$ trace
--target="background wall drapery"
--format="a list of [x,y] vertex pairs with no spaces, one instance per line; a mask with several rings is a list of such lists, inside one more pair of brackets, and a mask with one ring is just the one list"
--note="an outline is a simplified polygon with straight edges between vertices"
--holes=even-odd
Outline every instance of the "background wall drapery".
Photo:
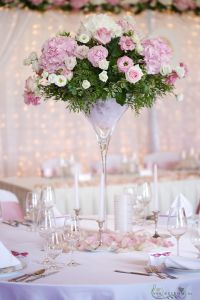
[[[82,164],[85,169],[89,168],[91,161],[100,158],[94,132],[82,114],[69,113],[65,108],[64,103],[45,102],[38,107],[27,107],[23,102],[23,89],[25,79],[31,74],[31,70],[22,64],[23,59],[32,51],[39,51],[44,41],[49,37],[61,30],[66,30],[75,32],[84,16],[83,14],[56,12],[50,11],[43,14],[24,10],[0,10],[0,92],[0,176],[23,175],[38,175],[40,171],[40,164],[43,160],[53,157],[69,157],[72,153]],[[122,119],[113,134],[109,150],[110,153],[118,153],[130,155],[135,152],[141,157],[152,150],[152,145],[157,145],[161,151],[172,151],[179,152],[183,149],[188,149],[192,146],[197,151],[200,145],[200,137],[198,130],[200,124],[198,107],[200,79],[200,58],[198,54],[200,47],[200,19],[192,15],[154,14],[152,16],[152,35],[164,37],[173,47],[176,61],[181,60],[188,64],[190,71],[188,78],[179,84],[177,92],[184,92],[185,101],[179,104],[172,95],[158,101],[153,114],[146,109],[142,111],[139,117],[129,110]],[[145,37],[148,32],[148,12],[134,17],[139,28]],[[155,114],[157,119],[156,125]]]

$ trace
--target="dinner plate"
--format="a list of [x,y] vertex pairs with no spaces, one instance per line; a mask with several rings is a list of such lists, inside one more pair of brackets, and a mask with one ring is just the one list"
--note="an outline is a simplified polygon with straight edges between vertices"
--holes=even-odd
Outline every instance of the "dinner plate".
[[178,273],[200,273],[200,269],[192,269],[180,268],[170,267],[165,268],[169,271],[175,272]]

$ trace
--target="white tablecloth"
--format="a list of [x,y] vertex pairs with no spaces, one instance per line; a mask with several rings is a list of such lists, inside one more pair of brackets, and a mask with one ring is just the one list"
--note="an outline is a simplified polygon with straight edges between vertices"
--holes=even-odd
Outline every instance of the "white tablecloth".
[[[76,252],[75,257],[81,264],[80,266],[71,268],[66,266],[58,273],[31,283],[9,283],[6,278],[0,278],[0,300],[13,300],[17,299],[22,300],[102,300],[140,300],[163,299],[185,299],[200,300],[199,295],[200,273],[188,273],[178,274],[178,279],[174,280],[168,279],[162,280],[154,276],[148,277],[133,275],[114,273],[115,269],[131,271],[144,271],[144,267],[147,262],[148,256],[147,252],[115,253],[100,253]],[[1,239],[9,250],[25,251],[29,251],[29,265],[20,273],[27,273],[41,268],[42,267],[33,261],[41,259],[43,252],[41,252],[41,239],[37,233],[27,232],[25,227],[12,228],[7,225],[0,224],[0,235]],[[196,253],[195,249],[191,245],[187,236],[180,240],[181,255],[189,257],[195,257]],[[62,254],[56,260],[64,262],[69,261],[69,254]],[[176,249],[170,248],[171,252]],[[158,298],[158,291],[160,295]]]
[[[5,178],[0,180],[0,189],[6,189],[15,192],[24,208],[25,196],[27,192],[46,184],[50,184],[54,186],[56,194],[56,203],[57,207],[61,213],[71,213],[74,208],[74,192],[71,179],[47,179],[39,177],[31,178],[9,177],[11,178]],[[159,180],[158,189],[159,208],[162,214],[168,210],[171,203],[180,192],[193,204],[194,212],[200,199],[200,180],[198,177],[179,180],[168,179],[168,177]],[[99,205],[99,192],[98,177],[96,179],[90,182],[82,182],[80,185],[80,193],[81,214],[97,214]],[[113,214],[114,208],[114,195],[123,193],[123,188],[129,186],[133,185],[138,178],[133,175],[125,177],[108,176],[107,195],[107,214]],[[152,198],[149,210],[153,210],[154,206],[154,202]],[[151,180],[148,178],[143,177],[139,178],[140,182],[144,182],[146,180]]]

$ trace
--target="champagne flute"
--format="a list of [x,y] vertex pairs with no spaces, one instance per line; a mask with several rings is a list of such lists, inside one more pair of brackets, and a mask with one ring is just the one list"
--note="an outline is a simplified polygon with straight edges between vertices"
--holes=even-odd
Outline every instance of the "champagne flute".
[[65,219],[64,230],[64,235],[66,239],[66,240],[69,244],[70,248],[70,253],[71,255],[70,262],[66,265],[70,267],[79,265],[81,264],[77,262],[74,259],[74,251],[80,238],[80,231],[78,222],[76,218],[71,216],[67,216]]
[[167,225],[168,231],[169,231],[171,235],[175,237],[177,242],[177,256],[179,256],[180,255],[179,246],[180,237],[185,234],[185,233],[187,229],[187,220],[184,208],[178,205],[174,207],[171,207],[169,212]]
[[48,185],[49,186],[46,186],[42,189],[41,194],[41,200],[44,206],[48,209],[53,207],[56,203],[56,198],[54,188],[52,186]]

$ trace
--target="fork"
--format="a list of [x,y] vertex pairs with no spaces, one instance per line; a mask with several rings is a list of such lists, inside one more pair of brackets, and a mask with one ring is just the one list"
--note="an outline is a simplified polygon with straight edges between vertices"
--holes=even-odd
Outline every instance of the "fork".
[[177,279],[177,277],[170,274],[166,272],[165,272],[159,268],[155,266],[151,266],[152,270],[159,274],[163,274],[164,275],[168,278],[173,279]]
[[166,276],[165,276],[154,270],[155,269],[151,267],[153,266],[147,266],[149,267],[145,267],[146,272],[149,273],[154,274],[161,279],[166,279]]

